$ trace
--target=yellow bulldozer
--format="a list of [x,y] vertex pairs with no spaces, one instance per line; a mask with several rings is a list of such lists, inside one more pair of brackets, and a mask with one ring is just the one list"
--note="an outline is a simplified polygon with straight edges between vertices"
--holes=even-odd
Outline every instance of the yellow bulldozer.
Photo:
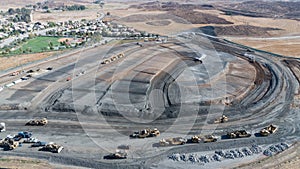
[[224,115],[223,115],[217,119],[215,119],[214,123],[223,123],[228,121],[228,117]]
[[48,151],[54,153],[60,153],[63,149],[64,147],[55,143],[51,142],[45,145],[45,146],[38,150],[41,151]]
[[11,138],[6,138],[0,141],[0,147],[1,147],[5,150],[13,150],[19,146],[19,142],[15,141]]
[[180,137],[174,137],[176,138],[163,139],[159,141],[160,146],[167,146],[178,145],[182,145],[186,144],[187,140],[187,139]]
[[278,129],[278,127],[272,124],[268,126],[262,129],[261,128],[260,134],[263,136],[269,136],[271,134],[275,133]]
[[235,138],[241,138],[250,137],[251,135],[252,134],[248,133],[244,130],[238,130],[231,132],[227,133],[227,136],[232,139]]
[[192,143],[196,143],[205,142],[203,143],[213,142],[217,141],[217,137],[213,135],[206,135],[202,136],[200,135],[196,135],[192,137],[191,140]]
[[155,137],[159,135],[160,135],[160,131],[156,128],[152,129],[145,129],[135,132],[129,136],[132,138],[144,138],[151,137]]
[[43,119],[37,119],[31,120],[24,125],[31,126],[43,126],[47,124],[48,124],[48,120],[45,118],[41,118]]

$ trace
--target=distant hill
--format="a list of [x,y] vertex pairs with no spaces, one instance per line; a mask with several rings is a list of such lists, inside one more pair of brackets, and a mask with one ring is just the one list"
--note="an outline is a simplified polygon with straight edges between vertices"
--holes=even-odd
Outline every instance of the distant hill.
[[281,18],[296,19],[300,19],[300,1],[294,1],[296,2],[290,1],[291,2],[275,1],[248,1],[244,2],[238,3],[233,3],[222,5],[215,7],[225,12],[228,15],[242,15],[256,17],[262,17]]

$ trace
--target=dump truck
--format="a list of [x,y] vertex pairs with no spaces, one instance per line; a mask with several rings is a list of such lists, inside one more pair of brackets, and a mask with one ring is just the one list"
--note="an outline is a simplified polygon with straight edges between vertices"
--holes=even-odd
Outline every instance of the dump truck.
[[117,151],[114,153],[112,153],[103,157],[105,159],[126,159],[127,157],[127,153],[124,151]]
[[132,138],[144,138],[151,137],[155,137],[159,135],[160,135],[160,131],[156,128],[152,129],[145,129],[135,132],[129,136]]
[[228,117],[224,115],[223,115],[217,119],[215,119],[214,123],[223,123],[228,121]]
[[217,141],[217,137],[213,135],[206,135],[202,136],[200,135],[196,135],[192,137],[191,140],[192,143],[196,143],[205,142],[203,143],[213,142]]
[[47,124],[48,122],[49,121],[45,118],[41,118],[43,119],[36,119],[28,121],[25,125],[32,126],[43,126]]
[[241,138],[250,137],[251,135],[252,134],[248,133],[244,130],[238,130],[231,132],[227,133],[227,136],[232,139],[233,138]]
[[260,135],[265,136],[269,136],[271,134],[275,133],[278,129],[278,127],[272,124],[264,128],[260,131]]
[[186,144],[187,140],[187,139],[180,137],[174,137],[176,138],[163,139],[159,141],[160,146],[165,146],[178,145],[182,145]]
[[9,150],[13,150],[19,146],[19,142],[15,141],[11,138],[6,138],[0,141],[0,148],[1,146],[4,150],[8,151]]
[[45,145],[45,146],[38,150],[41,151],[48,151],[54,153],[59,153],[63,150],[63,146],[57,144],[52,142],[49,143]]
[[0,123],[0,132],[2,132],[6,131],[6,128],[5,123],[1,122],[3,123]]

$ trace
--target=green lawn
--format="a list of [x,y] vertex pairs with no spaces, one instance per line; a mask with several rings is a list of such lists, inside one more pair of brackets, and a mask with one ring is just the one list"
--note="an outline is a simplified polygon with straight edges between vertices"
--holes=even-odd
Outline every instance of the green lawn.
[[14,53],[18,54],[22,53],[21,50],[24,51],[31,49],[30,53],[35,53],[42,52],[48,50],[49,50],[49,45],[51,41],[53,45],[54,46],[58,46],[61,44],[57,41],[61,38],[57,37],[36,37],[34,38],[29,40],[25,43],[21,45],[21,47],[13,52]]

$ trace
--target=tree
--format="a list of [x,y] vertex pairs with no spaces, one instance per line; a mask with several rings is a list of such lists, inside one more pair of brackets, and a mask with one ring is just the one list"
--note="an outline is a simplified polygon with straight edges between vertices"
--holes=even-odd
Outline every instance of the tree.
[[41,9],[48,10],[50,8],[47,6],[45,6]]
[[9,8],[8,13],[9,15],[13,15],[15,12],[15,10],[13,8]]
[[21,13],[21,11],[18,7],[15,11],[17,13]]
[[29,14],[25,14],[24,19],[23,17],[24,22],[28,23],[31,22],[31,18]]
[[6,53],[9,53],[10,51],[9,47],[8,49],[7,47],[5,50]]

